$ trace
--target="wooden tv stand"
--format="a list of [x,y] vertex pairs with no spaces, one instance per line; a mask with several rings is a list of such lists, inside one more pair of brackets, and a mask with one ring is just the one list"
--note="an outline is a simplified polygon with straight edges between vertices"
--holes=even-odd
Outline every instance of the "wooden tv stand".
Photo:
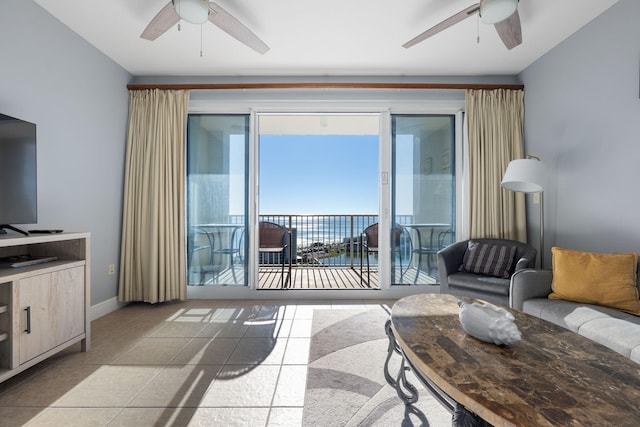
[[25,267],[0,267],[0,382],[9,378],[42,361],[69,346],[80,342],[82,352],[90,349],[90,266],[89,259],[90,233],[60,233],[55,234],[24,236],[0,235],[0,258],[25,255],[38,256],[55,256],[57,260]]

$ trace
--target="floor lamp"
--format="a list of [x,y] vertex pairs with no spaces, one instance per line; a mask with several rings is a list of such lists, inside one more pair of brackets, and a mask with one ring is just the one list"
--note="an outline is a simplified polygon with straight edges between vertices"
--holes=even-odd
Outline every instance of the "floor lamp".
[[540,193],[540,198],[539,202],[540,208],[540,242],[539,246],[540,264],[540,268],[544,270],[544,209],[543,196],[545,172],[543,163],[539,159],[529,155],[527,159],[522,159],[514,160],[509,163],[501,184],[503,188],[516,192],[529,193]]

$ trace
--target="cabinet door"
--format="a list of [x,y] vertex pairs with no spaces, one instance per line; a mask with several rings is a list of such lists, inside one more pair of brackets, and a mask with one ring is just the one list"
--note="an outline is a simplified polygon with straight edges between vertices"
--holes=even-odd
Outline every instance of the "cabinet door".
[[20,360],[21,364],[85,332],[84,311],[85,298],[84,293],[84,267],[81,266],[26,278],[19,281],[19,299],[22,312],[21,317],[21,329],[19,349]]

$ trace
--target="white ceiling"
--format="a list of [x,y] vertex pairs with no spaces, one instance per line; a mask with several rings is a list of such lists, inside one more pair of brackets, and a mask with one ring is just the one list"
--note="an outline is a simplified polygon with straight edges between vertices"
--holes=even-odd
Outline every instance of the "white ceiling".
[[[152,42],[138,38],[149,22],[169,0],[34,0],[97,48],[134,75],[251,76],[426,76],[507,75],[517,74],[545,53],[614,4],[618,0],[520,0],[519,9],[523,31],[523,44],[508,52],[493,27],[482,23],[474,16],[409,49],[402,48],[402,44],[433,25],[473,4],[476,0],[217,0],[215,1],[247,26],[270,46],[270,50],[262,56],[208,22],[202,26],[203,57],[200,57],[201,26],[182,22],[181,31],[175,27]],[[478,26],[480,39],[477,44]]]

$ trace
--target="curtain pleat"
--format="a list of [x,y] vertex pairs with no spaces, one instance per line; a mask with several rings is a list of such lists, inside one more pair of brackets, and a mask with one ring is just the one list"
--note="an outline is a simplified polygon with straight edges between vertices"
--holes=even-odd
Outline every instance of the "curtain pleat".
[[501,189],[502,178],[510,161],[524,157],[523,129],[524,121],[524,90],[515,90],[499,89],[495,90],[466,90],[466,105],[469,159],[469,193],[470,197],[469,218],[469,238],[503,238],[527,242],[526,215],[524,194]]
[[186,238],[185,234],[186,142],[186,132],[189,98],[189,90],[167,91],[157,90],[133,90],[129,92],[129,114],[127,139],[122,235],[118,300],[122,302],[141,301],[152,303],[186,299]]

